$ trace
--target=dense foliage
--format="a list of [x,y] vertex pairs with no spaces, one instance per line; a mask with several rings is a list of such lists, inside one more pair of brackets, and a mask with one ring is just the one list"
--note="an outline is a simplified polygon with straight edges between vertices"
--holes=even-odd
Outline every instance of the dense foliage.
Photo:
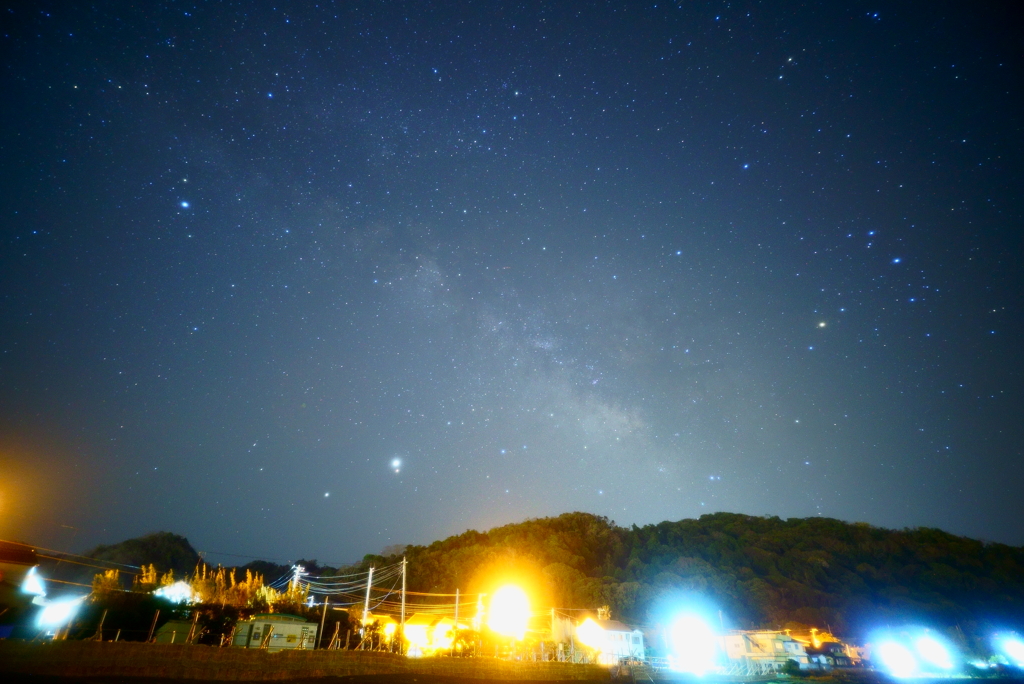
[[92,558],[121,565],[140,566],[147,564],[156,565],[163,573],[169,570],[179,577],[194,571],[199,561],[199,555],[185,537],[167,532],[157,532],[108,546],[100,546],[84,554]]
[[1024,549],[981,542],[926,528],[895,531],[824,518],[788,519],[723,513],[641,527],[621,528],[601,517],[580,512],[499,527],[485,533],[470,531],[427,546],[408,546],[410,589],[425,591],[484,590],[500,576],[519,575],[533,580],[535,591],[554,606],[592,608],[607,603],[618,617],[643,623],[657,622],[662,606],[683,595],[705,601],[709,608],[721,610],[727,627],[772,627],[798,623],[828,628],[841,633],[863,633],[875,626],[917,620],[974,631],[984,625],[1018,626],[1024,623]]
[[[626,529],[601,517],[581,512],[501,526],[486,532],[469,531],[425,546],[386,549],[385,555],[367,555],[359,565],[337,569],[319,566],[315,560],[300,561],[312,575],[354,572],[395,563],[405,556],[409,561],[408,587],[411,591],[470,594],[491,591],[501,582],[518,581],[527,585],[538,606],[591,609],[609,604],[615,617],[642,625],[659,623],[662,610],[683,598],[702,601],[710,612],[721,611],[723,626],[743,628],[809,625],[852,636],[864,635],[875,626],[917,621],[977,634],[990,627],[1017,628],[1024,626],[1024,548],[982,542],[927,528],[895,531],[825,518],[789,519],[723,513]],[[136,565],[155,562],[158,568],[195,566],[194,552],[183,537],[162,533],[98,549],[93,556]],[[288,567],[260,561],[239,570],[239,579],[265,574],[268,581],[291,572]],[[226,592],[236,586],[227,574]],[[210,588],[199,593],[221,596]],[[220,597],[209,602],[226,604]]]

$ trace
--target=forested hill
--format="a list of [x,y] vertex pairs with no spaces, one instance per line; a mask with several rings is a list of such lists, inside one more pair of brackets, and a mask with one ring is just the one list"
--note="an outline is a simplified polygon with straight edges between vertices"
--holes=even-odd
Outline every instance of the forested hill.
[[99,546],[84,554],[92,558],[120,565],[137,566],[144,564],[155,564],[163,571],[172,570],[180,577],[193,571],[199,559],[199,555],[185,537],[166,532],[155,532],[144,536],[108,546]]
[[[721,610],[728,627],[779,627],[791,622],[831,628],[838,633],[861,634],[875,626],[919,620],[976,633],[987,626],[1024,627],[1024,548],[982,542],[927,528],[896,531],[824,518],[790,519],[723,513],[641,527],[621,528],[604,518],[584,513],[571,513],[508,525],[483,533],[471,531],[425,546],[408,546],[409,589],[434,592],[485,591],[500,577],[517,577],[532,584],[532,590],[551,605],[568,608],[610,605],[615,616],[644,623],[657,621],[659,609],[671,598],[687,596],[705,600],[711,610]],[[367,557],[363,564],[385,561],[380,557]]]
[[[502,581],[522,581],[540,608],[588,608],[610,605],[614,617],[639,624],[660,623],[660,609],[678,604],[680,599],[701,601],[713,616],[721,609],[725,626],[743,628],[809,625],[852,636],[864,635],[874,627],[918,622],[979,635],[989,628],[1024,628],[1024,548],[986,543],[927,528],[896,531],[824,518],[788,519],[721,513],[628,529],[589,513],[569,513],[556,517],[530,520],[481,532],[471,531],[425,546],[405,547],[410,591],[468,594],[491,591]],[[159,533],[89,552],[95,558],[128,565],[156,564],[161,572],[172,567],[179,576],[194,569],[199,556],[182,536]],[[367,555],[361,563],[342,569],[321,566],[314,560],[297,561],[314,575],[351,572],[398,562],[404,553],[393,548],[391,556]],[[291,573],[290,566],[258,561],[248,566],[272,580]],[[64,564],[68,568],[96,572],[84,566]]]

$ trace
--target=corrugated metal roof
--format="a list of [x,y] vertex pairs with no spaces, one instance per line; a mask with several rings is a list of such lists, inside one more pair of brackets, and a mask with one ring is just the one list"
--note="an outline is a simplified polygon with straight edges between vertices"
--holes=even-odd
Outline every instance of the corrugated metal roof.
[[595,618],[594,622],[605,631],[618,632],[633,632],[634,629],[616,620],[596,620]]

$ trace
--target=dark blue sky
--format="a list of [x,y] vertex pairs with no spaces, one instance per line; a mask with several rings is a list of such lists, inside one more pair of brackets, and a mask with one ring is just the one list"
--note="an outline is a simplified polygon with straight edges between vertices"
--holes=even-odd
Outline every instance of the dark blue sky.
[[931,526],[986,539],[1024,545],[1021,327],[1022,50],[1011,15],[989,7],[934,2],[885,7],[867,3],[373,3],[25,3],[3,7],[0,151],[0,536],[76,550],[160,529],[185,534],[200,550],[271,557],[347,561],[396,543],[422,543],[465,530],[580,509],[637,525],[722,510],[789,517],[821,515],[891,527]]

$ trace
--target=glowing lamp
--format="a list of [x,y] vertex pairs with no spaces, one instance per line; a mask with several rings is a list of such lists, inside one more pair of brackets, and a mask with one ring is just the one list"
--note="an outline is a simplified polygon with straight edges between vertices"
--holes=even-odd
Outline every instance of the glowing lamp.
[[1019,638],[1014,636],[1005,638],[1000,641],[999,646],[1000,650],[1018,667],[1024,667],[1024,642]]
[[441,650],[449,650],[452,646],[455,634],[454,625],[443,622],[436,625],[434,629],[433,641],[436,649]]
[[167,586],[161,588],[152,593],[156,596],[165,599],[177,604],[194,601],[194,594],[190,585],[182,579]]
[[885,668],[895,678],[907,678],[913,676],[917,670],[917,660],[908,648],[894,641],[886,641],[879,645],[878,650],[879,659]]
[[670,642],[672,653],[672,668],[678,671],[691,673],[700,676],[714,667],[716,642],[714,632],[706,622],[696,615],[680,615],[672,624],[670,631]]
[[522,589],[513,585],[507,585],[497,590],[491,600],[488,618],[488,627],[496,633],[521,640],[525,636],[530,616],[530,607],[528,598]]
[[429,646],[430,640],[427,631],[427,625],[423,624],[418,624],[414,625],[406,624],[404,632],[404,637],[415,650],[420,653]]
[[78,597],[73,599],[67,599],[47,602],[37,619],[37,623],[40,628],[47,629],[58,629],[68,623],[75,615],[85,597]]
[[21,591],[27,594],[41,597],[47,595],[43,586],[42,579],[37,573],[35,567],[31,567],[22,582]]
[[954,666],[953,660],[949,651],[940,641],[929,635],[925,635],[918,638],[915,643],[915,649],[920,657],[929,664],[945,670],[951,670]]
[[604,630],[589,617],[576,628],[576,638],[584,645],[600,652],[604,651],[606,646],[606,635]]

